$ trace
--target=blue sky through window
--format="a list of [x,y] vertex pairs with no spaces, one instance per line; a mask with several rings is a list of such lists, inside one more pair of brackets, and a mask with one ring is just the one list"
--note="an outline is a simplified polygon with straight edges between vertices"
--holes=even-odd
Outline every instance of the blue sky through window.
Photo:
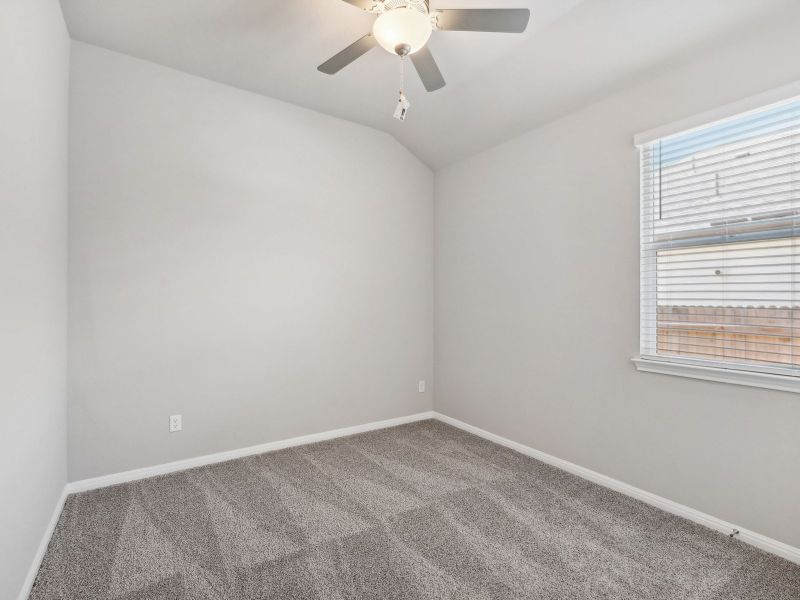
[[718,146],[735,144],[751,139],[779,133],[785,128],[797,128],[796,122],[800,115],[800,98],[791,102],[782,104],[763,110],[726,120],[713,125],[660,140],[660,155],[662,168],[679,162],[689,157]]

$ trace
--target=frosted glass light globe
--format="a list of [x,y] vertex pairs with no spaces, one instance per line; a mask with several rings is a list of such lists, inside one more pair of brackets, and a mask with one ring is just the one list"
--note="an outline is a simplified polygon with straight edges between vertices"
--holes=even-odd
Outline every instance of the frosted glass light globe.
[[432,33],[432,25],[429,16],[417,10],[405,7],[390,10],[381,14],[373,24],[373,35],[381,46],[390,53],[396,54],[396,48],[400,45],[407,44],[410,48],[410,53],[416,52],[426,44]]

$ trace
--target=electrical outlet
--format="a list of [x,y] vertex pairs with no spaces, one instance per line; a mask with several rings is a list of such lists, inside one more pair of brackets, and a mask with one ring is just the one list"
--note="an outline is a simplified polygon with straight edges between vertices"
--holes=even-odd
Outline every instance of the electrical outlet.
[[419,393],[425,393],[426,389],[426,383],[424,380],[420,380],[418,384],[418,389]]
[[172,434],[172,432],[178,432],[182,430],[182,415],[171,415],[169,419],[169,430]]

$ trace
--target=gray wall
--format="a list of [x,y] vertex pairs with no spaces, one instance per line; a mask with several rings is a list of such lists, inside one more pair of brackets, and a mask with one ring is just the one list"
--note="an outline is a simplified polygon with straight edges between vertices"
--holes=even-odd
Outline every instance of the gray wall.
[[800,78],[800,42],[795,23],[745,39],[696,63],[675,67],[664,76],[619,93],[549,125],[436,173],[436,410],[501,435],[793,545],[800,546],[800,395],[637,372],[629,359],[638,354],[638,154],[632,143],[633,134],[686,117]]
[[[418,394],[418,379],[432,383],[433,325],[433,178],[431,171],[384,133],[77,42],[72,52],[70,171],[70,480],[74,480],[432,409],[431,393]],[[184,432],[168,434],[168,415],[182,413]]]
[[0,482],[0,598],[14,598],[18,593],[66,481],[66,365],[67,101],[69,57],[69,40],[58,2],[45,0],[5,0],[0,3]]

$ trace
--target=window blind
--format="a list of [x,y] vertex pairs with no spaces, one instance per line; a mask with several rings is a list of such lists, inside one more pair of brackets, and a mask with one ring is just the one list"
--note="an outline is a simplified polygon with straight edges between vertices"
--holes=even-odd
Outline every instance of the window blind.
[[641,145],[641,324],[641,357],[709,366],[800,376],[800,99],[795,99]]

